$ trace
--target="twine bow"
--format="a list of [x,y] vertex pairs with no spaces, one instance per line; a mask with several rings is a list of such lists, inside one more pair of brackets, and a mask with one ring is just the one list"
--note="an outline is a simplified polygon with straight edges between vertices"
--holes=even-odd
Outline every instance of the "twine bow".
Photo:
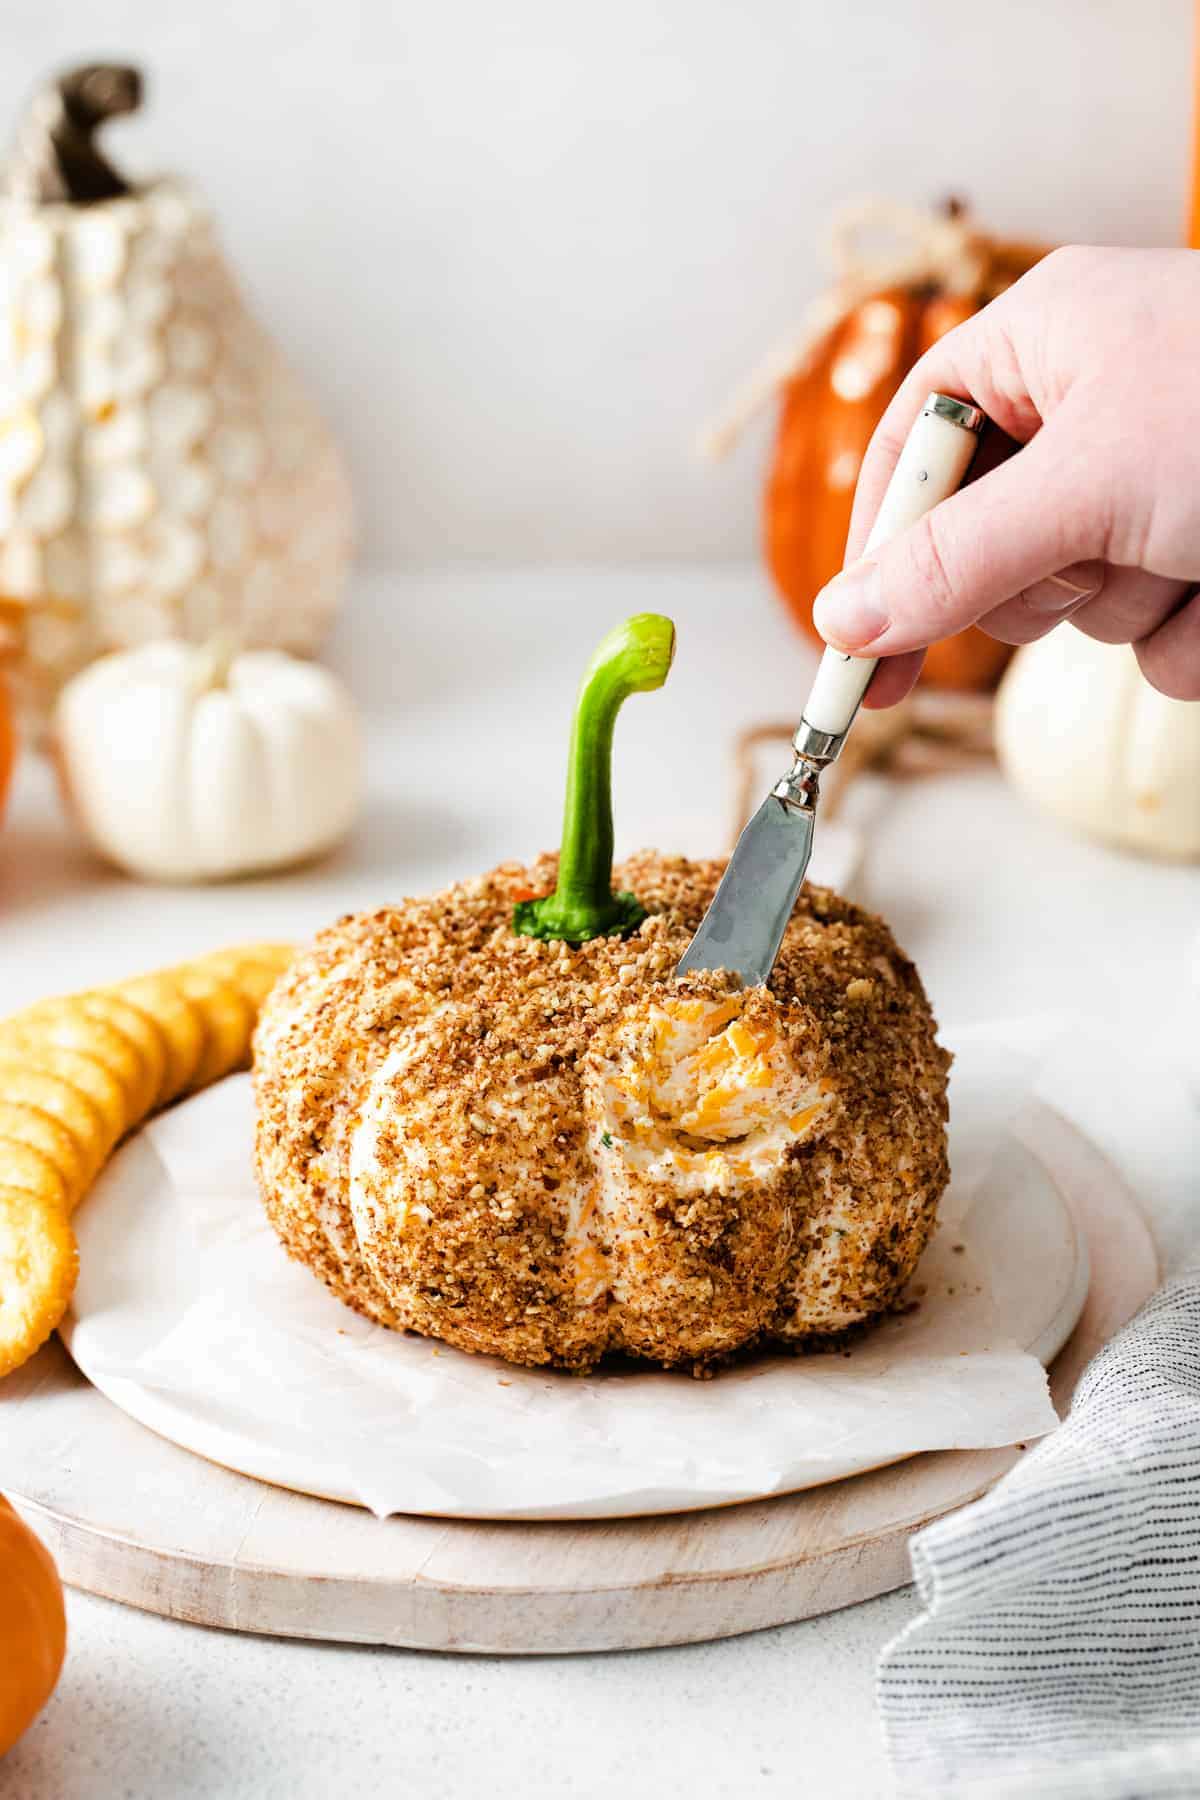
[[[796,331],[769,353],[735,395],[726,412],[701,436],[701,453],[717,459],[731,449],[751,419],[789,382],[806,372],[833,331],[870,296],[891,288],[935,288],[948,295],[984,294],[992,287],[999,247],[977,230],[961,202],[949,199],[940,211],[917,208],[874,197],[849,206],[832,224],[823,256],[833,273],[834,282],[807,306]],[[997,285],[1008,285],[1011,273]]]
[[[840,815],[848,793],[861,775],[872,772],[900,779],[912,779],[985,766],[994,759],[992,724],[993,704],[991,695],[940,693],[919,688],[903,702],[888,710],[861,714],[841,756],[822,778],[821,817],[828,821]],[[731,845],[761,800],[762,778],[759,753],[768,745],[781,751],[791,741],[795,722],[762,723],[742,731],[735,744],[735,804]]]

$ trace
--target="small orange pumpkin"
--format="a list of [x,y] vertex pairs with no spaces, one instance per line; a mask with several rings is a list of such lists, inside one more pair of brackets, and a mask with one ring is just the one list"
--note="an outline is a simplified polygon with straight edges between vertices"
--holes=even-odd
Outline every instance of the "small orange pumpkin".
[[30,1725],[55,1688],[65,1655],[66,1625],[62,1586],[54,1562],[40,1540],[24,1523],[0,1495],[0,1758],[6,1753]]
[[14,697],[4,673],[5,666],[14,656],[23,638],[29,618],[29,607],[0,593],[0,821],[3,817],[17,756],[18,738]]
[[16,756],[16,734],[10,697],[2,676],[0,676],[0,816],[2,818]]
[[[960,201],[948,201],[939,214],[874,201],[845,213],[830,236],[835,282],[810,305],[796,338],[770,356],[705,442],[717,456],[731,445],[750,416],[770,398],[782,399],[776,447],[764,494],[764,555],[778,590],[803,628],[819,643],[811,611],[816,594],[843,566],[856,482],[871,435],[907,371],[937,339],[985,305],[1046,253],[1042,246],[994,241],[972,226]],[[930,648],[925,677],[937,686],[973,690],[992,686],[1011,651],[974,628]]]
[[[960,203],[950,201],[940,216],[890,215],[916,241],[925,225],[925,257],[909,248],[896,266],[903,278],[865,293],[851,289],[851,302],[784,387],[775,455],[764,496],[765,555],[776,585],[801,626],[819,642],[811,619],[815,595],[842,568],[856,482],[871,435],[907,371],[937,339],[985,305],[1046,253],[1039,247],[993,241],[970,227]],[[930,648],[925,665],[926,679],[940,687],[975,690],[992,686],[1012,651],[973,627]],[[847,224],[838,247],[846,281],[862,268],[852,236],[864,222],[860,216]],[[880,260],[875,266],[881,275],[889,264]]]

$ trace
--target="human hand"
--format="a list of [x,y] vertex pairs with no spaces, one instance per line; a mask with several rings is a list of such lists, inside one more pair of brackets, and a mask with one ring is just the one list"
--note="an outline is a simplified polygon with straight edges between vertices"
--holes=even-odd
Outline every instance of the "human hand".
[[[1145,676],[1166,695],[1200,700],[1200,360],[1195,347],[1200,308],[1200,251],[1072,248],[1055,251],[991,304],[933,345],[909,374],[876,429],[859,475],[845,570],[818,595],[813,617],[822,637],[841,650],[884,658],[867,694],[867,706],[892,705],[916,682],[925,646],[975,623],[1005,643],[1030,643],[1066,619],[1097,640],[1132,644]],[[986,433],[971,482],[865,561],[857,562],[902,445],[928,393],[937,390],[974,400],[1007,437]]]

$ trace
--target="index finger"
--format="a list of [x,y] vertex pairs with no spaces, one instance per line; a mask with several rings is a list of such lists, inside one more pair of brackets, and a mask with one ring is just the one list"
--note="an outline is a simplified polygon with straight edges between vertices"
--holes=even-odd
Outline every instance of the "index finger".
[[[901,450],[930,393],[941,392],[976,403],[1010,440],[1026,444],[1043,423],[1020,372],[1019,357],[1003,327],[1002,297],[939,339],[917,362],[901,384],[872,435],[859,472],[847,544],[846,565],[858,559],[878,513]],[[983,463],[973,474],[983,473]]]

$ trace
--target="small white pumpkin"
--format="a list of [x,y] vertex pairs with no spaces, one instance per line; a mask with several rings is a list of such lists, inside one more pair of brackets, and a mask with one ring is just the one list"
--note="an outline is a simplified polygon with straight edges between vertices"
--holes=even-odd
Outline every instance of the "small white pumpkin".
[[362,757],[356,712],[344,687],[328,670],[277,651],[248,651],[235,656],[222,644],[201,647],[170,639],[100,658],[66,684],[56,706],[58,761],[69,803],[96,849],[129,872],[149,879],[181,882],[219,879],[288,865],[327,849],[348,830],[358,810],[362,785]]
[[1143,677],[1131,648],[1099,643],[1066,626],[1017,652],[1002,683],[996,700],[995,733],[999,761],[1016,786],[1038,805],[1078,829],[1110,843],[1145,854],[1178,859],[1200,859],[1200,705],[1161,696]]

